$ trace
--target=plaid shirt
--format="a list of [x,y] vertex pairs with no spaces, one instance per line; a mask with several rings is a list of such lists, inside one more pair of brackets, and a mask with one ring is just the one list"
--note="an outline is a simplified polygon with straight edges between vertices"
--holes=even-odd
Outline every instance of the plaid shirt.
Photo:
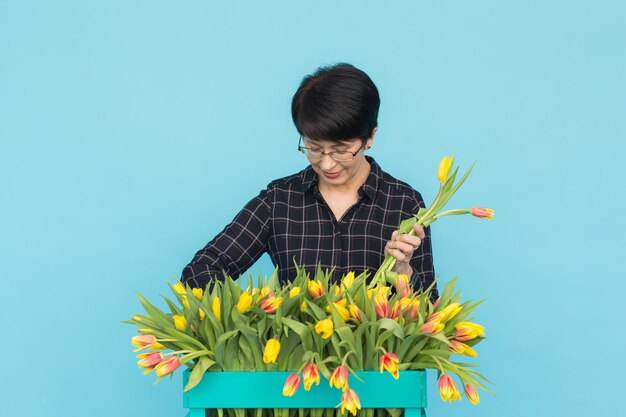
[[[294,261],[313,275],[319,262],[323,270],[335,268],[332,279],[336,280],[349,271],[354,271],[357,275],[367,269],[373,274],[384,260],[384,248],[401,221],[416,213],[425,204],[420,194],[408,185],[385,173],[371,157],[366,156],[371,166],[371,171],[366,181],[360,189],[358,201],[339,219],[335,217],[318,190],[316,174],[310,166],[298,173],[272,182],[243,208],[229,225],[194,256],[193,261],[184,268],[181,280],[191,286],[205,287],[211,276],[222,277],[222,270],[233,277],[244,273],[265,251],[278,268],[278,276],[282,283],[296,276]],[[429,286],[434,278],[430,229],[426,228],[426,236],[419,248],[415,251],[410,263],[413,269],[412,285],[416,288]],[[431,295],[436,298],[436,289]]]

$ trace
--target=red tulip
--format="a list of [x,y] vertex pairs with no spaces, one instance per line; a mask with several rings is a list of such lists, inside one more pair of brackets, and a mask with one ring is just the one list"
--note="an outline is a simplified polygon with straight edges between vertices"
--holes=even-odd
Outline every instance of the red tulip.
[[288,376],[284,385],[283,392],[283,396],[293,396],[299,387],[301,382],[301,378],[299,373],[293,373]]
[[399,379],[399,372],[397,364],[399,363],[399,358],[395,354],[388,352],[381,357],[379,361],[379,367],[381,374],[385,370],[389,371],[395,379]]

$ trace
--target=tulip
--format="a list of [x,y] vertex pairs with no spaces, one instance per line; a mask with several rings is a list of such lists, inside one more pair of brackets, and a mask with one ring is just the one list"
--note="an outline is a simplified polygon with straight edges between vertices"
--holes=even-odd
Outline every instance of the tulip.
[[476,390],[473,385],[469,384],[465,384],[464,391],[466,396],[472,404],[476,405],[480,402],[479,396]]
[[473,216],[490,220],[492,220],[494,216],[494,210],[486,208],[480,207],[471,207],[470,212]]
[[304,382],[304,390],[309,391],[313,383],[319,386],[320,382],[320,373],[319,368],[313,362],[306,364],[303,370]]
[[395,319],[393,320],[398,320],[398,319],[400,315],[401,307],[401,303],[398,301],[396,301],[393,306],[390,313],[390,318]]
[[342,403],[341,413],[343,414],[346,409],[354,416],[356,416],[357,410],[361,410],[361,406],[359,398],[355,391],[351,389],[348,389],[343,392],[342,397]]
[[263,361],[265,364],[276,363],[277,358],[280,352],[281,346],[279,340],[273,338],[268,340],[264,349],[263,356]]
[[401,298],[407,297],[410,295],[411,289],[409,278],[406,274],[399,274],[396,279],[394,286],[397,292]]
[[436,309],[440,301],[440,297],[438,298],[437,299],[433,305],[433,309]]
[[181,295],[185,295],[187,292],[185,288],[182,283],[178,282],[173,286],[174,291],[177,293]]
[[399,378],[399,372],[397,364],[399,363],[399,358],[395,354],[388,352],[381,357],[379,361],[379,367],[381,374],[385,370],[391,373],[394,378],[397,379]]
[[469,346],[459,341],[455,340],[450,340],[451,346],[447,347],[452,353],[461,354],[471,357],[476,357],[477,355],[476,351]]
[[162,377],[166,375],[171,373],[178,368],[182,364],[177,356],[170,356],[169,358],[165,359],[155,366],[155,371],[157,376]]
[[185,317],[180,315],[174,315],[173,318],[174,323],[176,328],[179,330],[184,331],[186,327],[187,322]]
[[444,329],[444,324],[436,320],[432,321],[430,321],[426,322],[422,327],[421,325],[420,331],[428,335],[429,336],[433,336]]
[[300,385],[301,381],[301,376],[297,373],[291,373],[287,378],[283,388],[283,396],[289,396],[289,397],[293,396],[298,389]]
[[155,367],[159,363],[163,360],[163,356],[161,352],[151,352],[138,355],[136,356],[140,359],[138,362],[138,366],[145,369],[144,374],[150,373]]
[[201,288],[193,288],[192,291],[193,295],[199,300],[202,300],[203,298],[203,289]]
[[348,370],[346,366],[340,365],[334,370],[329,381],[330,386],[345,390],[348,386]]
[[212,310],[218,321],[222,320],[221,319],[221,316],[220,301],[219,297],[215,297],[213,300],[212,305]]
[[349,308],[350,316],[355,320],[359,322],[363,321],[365,317],[364,313],[360,310],[358,306],[350,304]]
[[269,287],[266,286],[262,288],[260,292],[259,298],[262,298],[271,293],[271,291]]
[[299,295],[300,293],[300,287],[294,287],[294,288],[290,290],[289,295],[290,298],[293,298]]
[[309,292],[312,298],[314,299],[318,298],[324,294],[324,289],[319,281],[309,280],[307,286]]
[[353,285],[355,278],[355,272],[351,271],[343,277],[341,286],[344,291],[351,287]]
[[444,183],[447,179],[454,160],[454,156],[453,155],[450,157],[444,157],[441,161],[438,168],[438,178],[440,182],[440,183]]
[[303,300],[300,306],[300,311],[303,312],[307,309],[308,305],[306,301],[307,300]]
[[375,310],[377,314],[380,318],[384,318],[389,317],[390,313],[390,309],[387,297],[379,293],[374,296],[374,304]]
[[236,305],[236,309],[242,314],[246,313],[248,311],[252,304],[252,299],[253,301],[252,295],[246,291],[242,293],[241,294],[238,301]]
[[466,341],[471,340],[479,336],[482,337],[485,335],[483,326],[474,323],[468,322],[461,322],[456,324],[455,328],[457,329],[455,333],[455,339],[459,341]]
[[182,304],[184,307],[189,309],[190,307],[190,305],[186,295],[184,295],[180,298],[182,299]]
[[206,314],[202,308],[200,308],[198,309],[200,320],[203,320],[205,318]]
[[315,331],[322,336],[323,339],[327,339],[330,338],[333,333],[333,321],[329,319],[324,319],[315,324]]
[[409,318],[410,320],[414,320],[417,316],[419,312],[420,305],[420,301],[418,299],[414,299],[411,304],[411,308]]
[[267,314],[273,313],[276,311],[282,302],[282,297],[276,297],[272,294],[272,295],[268,296],[268,298],[261,303],[261,307]]
[[131,341],[132,345],[138,347],[138,349],[135,349],[134,352],[137,352],[149,347],[155,343],[156,343],[157,338],[153,335],[148,334],[144,335],[141,335],[132,337]]
[[156,342],[150,346],[150,350],[165,350],[166,348],[165,346],[160,343]]
[[[345,308],[346,303],[348,302],[344,299],[339,302],[337,302],[333,303],[333,304],[337,311],[343,319],[345,321],[349,319],[350,318],[350,314],[349,310]],[[326,306],[326,311],[330,314],[331,311],[330,306]]]
[[132,318],[133,320],[141,322],[142,320],[141,316],[137,315],[134,315]]
[[428,316],[426,322],[434,322],[432,321],[440,322],[445,320],[446,318],[446,313],[442,312],[444,311],[438,311],[440,312],[434,313]]
[[450,376],[444,374],[440,377],[438,386],[440,395],[442,400],[452,402],[456,400],[461,400],[460,394],[456,385]]
[[449,320],[451,319],[460,312],[462,308],[459,303],[451,303],[442,310],[441,311],[445,316],[444,320]]

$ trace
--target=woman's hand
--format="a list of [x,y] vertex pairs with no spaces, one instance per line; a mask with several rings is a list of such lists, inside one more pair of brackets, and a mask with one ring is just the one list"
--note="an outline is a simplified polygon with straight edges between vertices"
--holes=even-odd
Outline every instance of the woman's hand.
[[414,251],[421,245],[422,241],[425,237],[425,233],[423,227],[416,223],[413,228],[415,232],[415,235],[404,234],[398,235],[398,231],[394,231],[389,242],[385,245],[385,253],[395,257],[397,261],[392,271],[402,274],[406,274],[409,278],[412,276],[413,272],[410,262]]

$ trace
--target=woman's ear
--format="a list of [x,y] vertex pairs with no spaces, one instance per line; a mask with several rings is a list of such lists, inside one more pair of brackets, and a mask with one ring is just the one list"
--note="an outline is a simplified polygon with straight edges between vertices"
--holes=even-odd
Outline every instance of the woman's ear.
[[372,132],[366,143],[364,148],[367,150],[371,148],[372,147],[375,135],[378,129],[378,127],[375,127],[372,131]]

